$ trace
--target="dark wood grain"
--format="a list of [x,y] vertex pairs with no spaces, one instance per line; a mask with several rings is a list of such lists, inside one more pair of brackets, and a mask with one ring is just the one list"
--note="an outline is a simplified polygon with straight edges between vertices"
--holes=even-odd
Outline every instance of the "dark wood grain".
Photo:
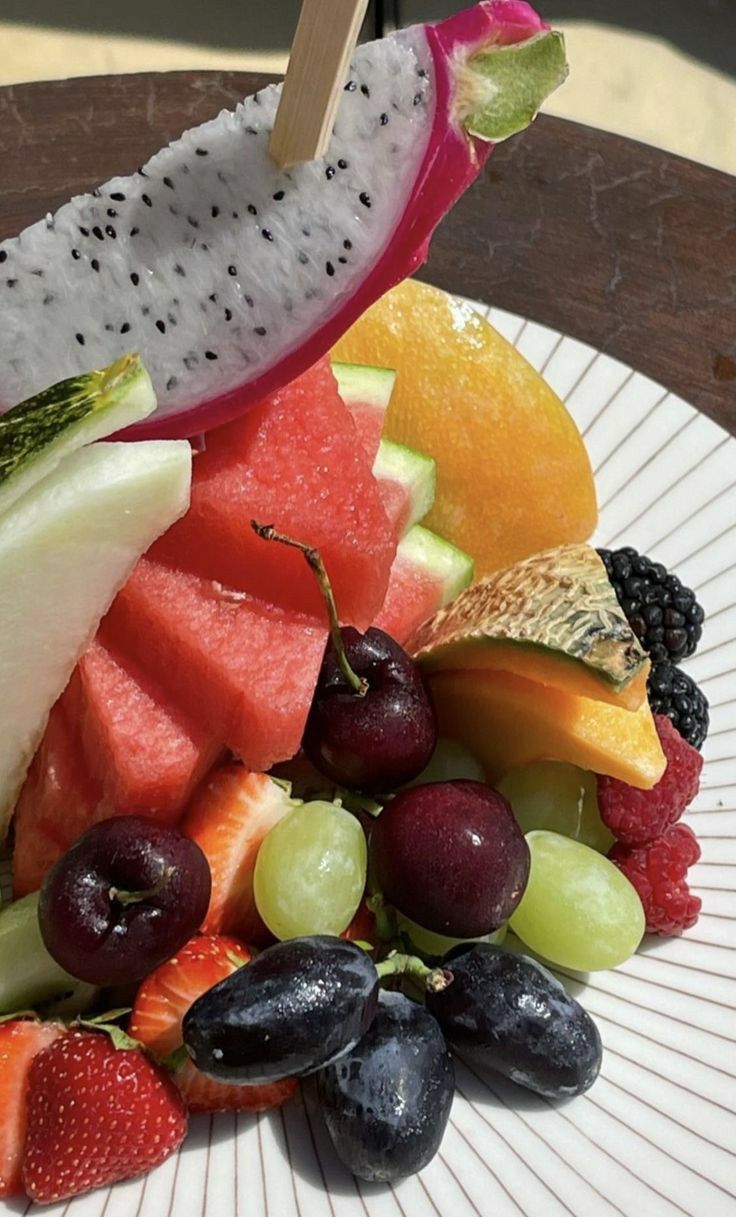
[[[736,179],[630,140],[544,116],[528,132],[497,149],[485,173],[438,229],[423,278],[553,326],[621,359],[661,382],[736,434]],[[168,139],[266,83],[267,77],[227,72],[203,72],[92,78],[0,88],[0,238],[10,235],[69,197],[121,172],[129,172]]]

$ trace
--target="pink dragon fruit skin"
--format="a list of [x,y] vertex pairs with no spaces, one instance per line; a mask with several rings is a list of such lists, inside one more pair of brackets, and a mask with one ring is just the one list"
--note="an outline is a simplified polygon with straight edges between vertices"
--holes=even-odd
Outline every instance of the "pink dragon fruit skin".
[[[126,438],[194,436],[228,420],[299,375],[329,349],[370,304],[423,263],[436,225],[480,172],[493,146],[484,127],[484,139],[467,133],[475,114],[462,90],[483,76],[474,57],[511,44],[525,44],[523,53],[560,36],[539,37],[548,28],[524,0],[485,0],[434,26],[415,26],[357,49],[327,157],[282,172],[268,156],[268,140],[280,93],[274,85],[179,138],[132,176],[112,179],[92,194],[80,196],[0,247],[3,325],[0,329],[0,411],[62,379],[105,365],[130,350],[138,350],[151,375],[160,405],[155,413],[122,434]],[[539,100],[562,80],[547,74],[521,124],[530,121]],[[516,98],[518,74],[506,95]]]
[[466,60],[479,51],[493,45],[502,46],[522,42],[549,28],[525,0],[483,0],[472,8],[461,12],[435,26],[427,26],[427,38],[432,51],[437,77],[437,103],[430,145],[418,179],[426,181],[433,172],[440,171],[439,182],[445,183],[448,197],[437,217],[436,224],[472,182],[485,164],[493,148],[491,143],[470,137],[460,123],[453,121],[454,65],[458,56]]

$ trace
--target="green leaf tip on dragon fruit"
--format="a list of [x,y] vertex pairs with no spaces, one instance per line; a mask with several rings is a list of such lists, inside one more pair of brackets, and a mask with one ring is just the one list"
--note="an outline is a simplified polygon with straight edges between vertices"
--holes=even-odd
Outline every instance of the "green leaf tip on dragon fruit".
[[156,407],[156,400],[150,378],[137,355],[125,355],[103,370],[87,372],[55,384],[16,406],[0,417],[0,515],[34,484],[41,480],[74,450],[111,434],[152,414]]
[[495,140],[521,128],[563,76],[562,43],[523,0],[483,0],[436,25],[417,25],[357,48],[349,69],[330,145],[325,158],[281,170],[267,152],[281,87],[272,85],[165,146],[132,176],[113,178],[91,194],[79,196],[0,247],[0,295],[2,302],[0,410],[56,381],[111,362],[131,348],[141,352],[159,401],[156,412],[130,429],[136,436],[187,437],[221,424],[292,380],[320,358],[371,303],[423,263],[434,228],[481,170]]
[[568,74],[564,40],[560,32],[549,30],[518,44],[493,47],[469,59],[459,70],[456,109],[470,135],[489,141],[499,142],[525,129],[535,118],[543,101],[564,82]]

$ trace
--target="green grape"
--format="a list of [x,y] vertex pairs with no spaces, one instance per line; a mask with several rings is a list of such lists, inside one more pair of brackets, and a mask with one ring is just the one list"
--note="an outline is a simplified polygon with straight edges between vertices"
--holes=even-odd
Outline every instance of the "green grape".
[[606,855],[616,840],[601,819],[598,809],[596,776],[589,771],[567,763],[555,761],[537,761],[512,770],[495,786],[508,801],[524,834],[539,829],[549,830],[577,840]]
[[272,828],[263,841],[258,854],[254,876],[254,893],[258,911],[274,935],[280,939],[313,934],[339,934],[349,925],[360,903],[365,888],[367,864],[367,845],[362,827],[353,815],[336,804],[318,800],[296,807]]
[[466,779],[484,782],[485,776],[483,768],[475,758],[462,744],[448,738],[439,738],[433,754],[423,771],[407,785],[407,788],[431,783],[461,779]]
[[417,954],[427,962],[434,964],[454,946],[466,941],[477,941],[498,944],[503,943],[507,930],[507,923],[503,924],[494,931],[484,937],[468,940],[453,938],[427,930],[396,910],[395,914],[398,933],[405,942],[408,953]]
[[528,947],[552,963],[578,971],[592,971],[615,967],[630,957],[638,946],[645,929],[644,912],[636,890],[612,862],[588,846],[556,833],[537,829],[526,836],[531,856],[531,867],[526,890],[510,921],[512,930]]

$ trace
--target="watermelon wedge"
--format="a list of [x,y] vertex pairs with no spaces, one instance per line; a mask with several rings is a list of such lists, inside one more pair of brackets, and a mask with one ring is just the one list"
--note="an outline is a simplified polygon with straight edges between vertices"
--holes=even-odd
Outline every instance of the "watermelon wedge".
[[396,541],[352,417],[341,399],[328,359],[323,360],[294,382],[234,422],[207,434],[206,450],[195,459],[190,512],[151,549],[151,558],[175,569],[186,570],[294,612],[325,616],[318,584],[299,553],[263,541],[251,530],[251,520],[257,519],[320,549],[343,619],[365,629],[375,615],[384,599]]
[[38,889],[47,871],[72,842],[93,823],[98,814],[102,793],[100,785],[89,775],[84,759],[78,727],[76,704],[70,699],[56,703],[51,712],[42,742],[32,762],[15,809],[15,840],[12,863],[14,897],[19,898]]
[[372,462],[372,472],[377,481],[380,494],[395,539],[400,539],[412,525],[419,522],[432,509],[436,488],[436,467],[433,459],[408,447],[382,437],[382,430],[397,375],[393,370],[380,367],[332,362],[332,368],[341,398],[353,417],[360,441]]
[[262,771],[298,752],[326,642],[327,628],[314,619],[285,611],[196,575],[168,568],[148,558],[142,559],[113,604],[105,622],[105,636],[119,653],[141,665],[194,720],[207,723],[213,734],[231,749],[250,770]]
[[63,700],[76,704],[77,723],[87,770],[103,790],[104,804],[117,814],[147,814],[166,824],[176,824],[182,809],[197,784],[222,752],[222,746],[203,718],[191,716],[167,699],[165,691],[153,681],[149,670],[119,656],[101,642],[106,633],[104,626],[79,663]]
[[420,525],[415,525],[400,542],[392,569],[386,598],[374,624],[402,643],[406,643],[419,625],[455,598],[473,580],[473,561],[470,556]]
[[36,754],[15,810],[14,889],[18,896],[36,890],[53,863],[91,824],[114,815],[143,814],[166,824],[175,824],[198,782],[223,750],[202,720],[190,718],[170,702],[149,677],[114,655],[100,640],[100,633],[78,664],[64,693],[53,708],[40,749]]
[[398,540],[427,515],[433,506],[436,489],[436,464],[434,459],[406,446],[384,438],[380,442],[373,466],[373,474],[377,481],[382,500],[394,537]]

